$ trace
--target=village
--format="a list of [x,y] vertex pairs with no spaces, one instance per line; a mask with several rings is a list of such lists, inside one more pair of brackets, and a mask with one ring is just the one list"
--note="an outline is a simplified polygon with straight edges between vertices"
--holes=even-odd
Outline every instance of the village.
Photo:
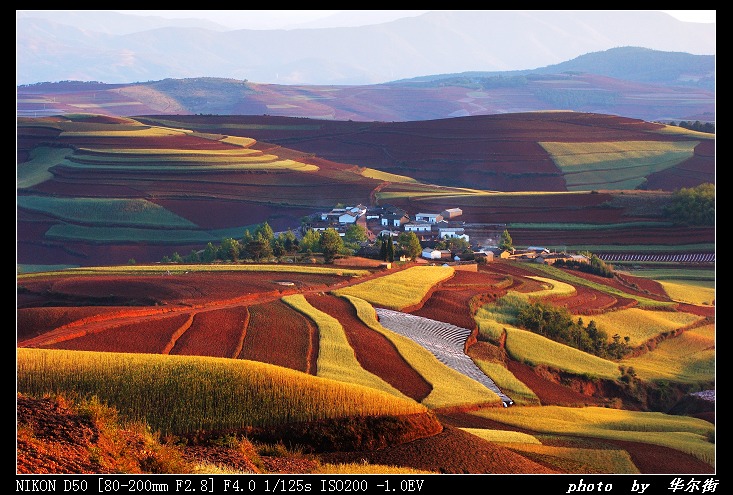
[[[309,230],[322,231],[333,228],[341,237],[345,236],[348,229],[354,225],[360,225],[366,231],[368,240],[364,242],[358,254],[367,257],[378,257],[379,249],[376,245],[377,239],[392,239],[394,244],[401,233],[415,233],[422,249],[420,256],[415,261],[428,261],[444,263],[477,263],[490,262],[496,259],[512,259],[547,264],[553,264],[559,260],[580,263],[589,263],[589,258],[580,254],[557,253],[541,246],[529,246],[523,249],[502,245],[500,239],[502,232],[497,230],[494,240],[486,245],[471,243],[469,234],[466,233],[465,223],[459,219],[464,211],[456,207],[443,210],[439,212],[419,212],[411,215],[404,209],[390,205],[369,207],[360,204],[353,206],[337,206],[330,210],[313,216],[301,224],[301,232],[305,233]],[[403,255],[399,261],[409,261]]]

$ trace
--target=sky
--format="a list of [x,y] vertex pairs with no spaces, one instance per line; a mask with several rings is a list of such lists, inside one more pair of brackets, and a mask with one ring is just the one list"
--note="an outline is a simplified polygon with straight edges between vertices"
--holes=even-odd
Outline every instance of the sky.
[[[388,10],[354,11],[332,10],[123,10],[117,12],[140,15],[147,15],[174,18],[204,18],[233,29],[287,29],[301,26],[306,28],[309,23],[318,22],[345,26],[353,26],[378,22],[385,22],[402,17],[413,16],[428,12],[427,10]],[[716,10],[669,10],[663,11],[681,20],[689,22],[715,22]]]

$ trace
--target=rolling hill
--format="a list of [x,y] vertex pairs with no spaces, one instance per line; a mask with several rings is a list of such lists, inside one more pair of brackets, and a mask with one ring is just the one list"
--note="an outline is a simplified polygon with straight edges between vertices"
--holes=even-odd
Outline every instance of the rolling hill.
[[652,121],[688,120],[715,121],[715,56],[660,51],[634,47],[623,47],[584,55],[562,63],[536,69],[496,72],[471,72],[427,76],[369,85],[330,85],[265,83],[229,78],[168,78],[163,80],[121,84],[65,81],[22,85],[17,89],[17,115],[33,117],[69,113],[88,112],[116,116],[163,114],[273,115],[336,120],[377,121],[406,121],[439,119],[460,116],[558,110],[611,114]]
[[457,118],[403,123],[338,122],[280,117],[232,116],[157,116],[118,118],[85,114],[18,120],[18,263],[22,265],[86,265],[156,261],[177,251],[182,255],[228,237],[242,238],[244,231],[267,221],[276,231],[299,228],[302,217],[332,209],[336,204],[397,205],[412,213],[458,207],[476,240],[509,226],[519,245],[585,246],[605,243],[610,232],[619,252],[666,252],[714,252],[714,227],[677,226],[663,215],[673,190],[715,180],[714,135],[608,115],[555,112]]

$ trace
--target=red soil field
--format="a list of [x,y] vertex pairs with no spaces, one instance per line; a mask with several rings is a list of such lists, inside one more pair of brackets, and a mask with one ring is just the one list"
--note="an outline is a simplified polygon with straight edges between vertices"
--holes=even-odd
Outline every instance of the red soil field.
[[81,319],[96,315],[108,313],[115,313],[126,308],[116,307],[37,307],[24,309],[19,307],[16,312],[16,337],[18,345],[22,345],[23,341],[51,331],[56,328]]
[[295,207],[287,208],[282,206],[274,207],[268,204],[236,200],[211,198],[188,199],[156,199],[152,201],[205,229],[213,229],[226,228],[234,226],[244,226],[243,221],[251,222],[250,225],[267,221],[275,231],[288,229],[298,225],[301,218],[312,213],[312,209]]
[[480,266],[479,270],[512,277],[515,283],[509,289],[520,292],[534,292],[544,289],[542,283],[529,277],[536,276],[540,276],[535,272],[518,265],[502,262],[496,262]]
[[306,296],[307,301],[316,308],[336,318],[342,325],[349,343],[354,350],[355,356],[364,369],[380,377],[406,395],[418,401],[424,399],[432,390],[432,386],[408,364],[392,343],[385,337],[366,326],[357,316],[355,309],[348,300],[336,296],[319,293],[313,293]]
[[43,347],[57,349],[107,352],[146,353],[156,354],[161,353],[178,329],[185,325],[191,315],[185,314],[166,315],[158,317],[150,317],[130,323],[112,326],[79,337]]
[[169,353],[176,355],[190,355],[235,358],[239,355],[245,335],[249,315],[247,307],[243,306],[225,308],[195,312],[192,324],[176,341]]
[[276,301],[248,306],[250,316],[242,349],[238,358],[263,362],[285,367],[315,375],[317,373],[316,362],[318,354],[318,331],[313,322],[281,301]]
[[594,406],[601,406],[606,405],[608,401],[603,399],[582,394],[568,387],[542,377],[535,373],[531,367],[525,364],[511,360],[507,360],[507,367],[515,377],[531,389],[540,400],[541,404],[546,406],[549,405],[568,406],[572,407],[585,405]]
[[[254,302],[263,297],[278,297],[285,289],[277,282],[284,281],[292,282],[297,289],[322,289],[345,280],[339,275],[256,271],[209,272],[197,271],[178,273],[174,271],[169,274],[164,272],[136,275],[127,275],[39,276],[23,280],[20,285],[36,297],[36,306],[47,305],[56,300],[74,301],[76,305],[90,305],[96,302],[117,305],[149,305],[186,306],[207,304],[229,300]],[[171,265],[171,270],[175,270],[175,265]]]
[[617,297],[607,293],[588,287],[580,285],[575,285],[576,293],[568,296],[551,296],[544,299],[556,306],[565,307],[572,315],[590,315],[602,313],[619,304]]
[[469,305],[470,300],[475,296],[481,294],[483,291],[472,289],[465,289],[463,290],[436,290],[420,309],[411,312],[411,314],[452,324],[463,328],[472,329],[476,328],[476,323],[472,316]]
[[363,458],[372,464],[378,464],[407,467],[449,474],[515,474],[522,473],[545,474],[560,474],[557,470],[545,466],[496,443],[489,442],[452,426],[445,426],[442,432],[433,436],[373,451],[342,452],[323,454],[319,456],[323,462],[360,462]]
[[703,182],[715,183],[715,169],[710,169],[710,160],[715,160],[715,140],[701,140],[700,144],[695,147],[694,156],[681,163],[669,168],[649,175],[646,182],[645,187],[650,190],[658,189],[665,190],[673,190],[685,187],[691,188]]
[[475,272],[456,270],[454,276],[440,284],[438,289],[433,292],[429,299],[418,309],[410,313],[420,316],[452,324],[464,328],[473,329],[477,326],[473,316],[473,308],[471,302],[475,297],[484,295],[479,304],[484,304],[506,293],[508,277],[503,274],[490,272],[486,270]]

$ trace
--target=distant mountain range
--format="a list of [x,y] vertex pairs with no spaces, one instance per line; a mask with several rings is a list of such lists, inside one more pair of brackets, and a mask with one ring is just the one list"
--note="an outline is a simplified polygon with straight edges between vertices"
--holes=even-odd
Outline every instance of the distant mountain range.
[[275,84],[344,85],[376,84],[431,74],[459,73],[469,71],[513,71],[558,64],[585,54],[626,46],[637,46],[655,50],[703,55],[715,55],[716,24],[682,22],[659,11],[431,11],[421,15],[360,27],[277,30],[227,30],[212,22],[125,15],[107,11],[19,11],[16,22],[17,84],[72,80],[126,83],[176,78],[216,77]]
[[621,47],[583,55],[562,63],[533,70],[494,72],[470,72],[427,76],[374,85],[287,85],[265,84],[225,78],[203,78],[167,79],[142,83],[119,84],[73,81],[18,86],[17,115],[33,117],[73,113],[95,113],[114,116],[131,116],[161,114],[272,115],[336,120],[389,121],[427,120],[452,117],[552,110],[565,110],[618,115],[652,121],[688,120],[715,121],[715,56],[659,51],[636,47]]

